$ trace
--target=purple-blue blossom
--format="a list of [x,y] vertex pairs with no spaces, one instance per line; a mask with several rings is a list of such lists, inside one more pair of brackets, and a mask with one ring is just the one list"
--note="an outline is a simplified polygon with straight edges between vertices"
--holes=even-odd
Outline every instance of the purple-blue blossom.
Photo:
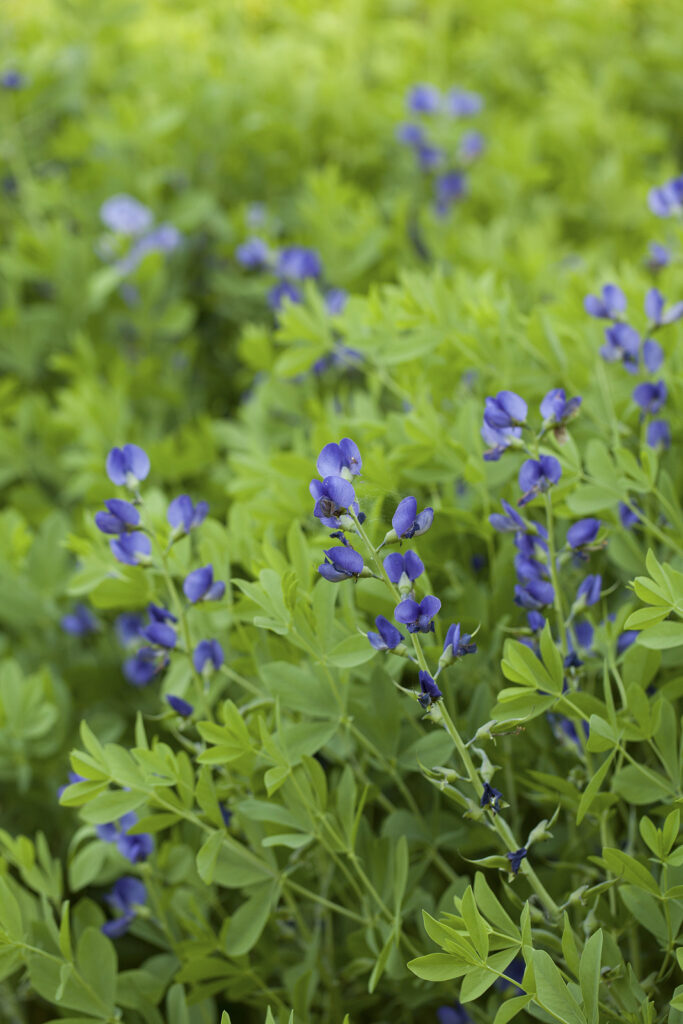
[[616,323],[605,329],[605,336],[606,342],[600,349],[601,356],[608,362],[622,362],[625,369],[633,373],[637,372],[639,359],[640,343],[641,339],[638,331],[628,324],[624,323]]
[[618,320],[620,316],[626,309],[626,297],[620,288],[613,284],[607,284],[602,289],[600,296],[589,294],[584,298],[584,309],[588,314],[597,318],[614,320]]
[[353,476],[361,474],[362,460],[360,452],[354,441],[349,438],[344,438],[338,443],[329,443],[322,449],[316,463],[316,467],[321,477]]
[[654,420],[649,423],[647,428],[646,439],[648,446],[658,449],[668,449],[671,444],[671,431],[668,421],[664,420]]
[[515,508],[503,499],[500,500],[504,511],[503,513],[494,513],[489,516],[489,522],[494,529],[500,532],[511,532],[515,533],[519,531],[524,532],[527,528],[526,522]]
[[78,603],[73,609],[71,613],[68,613],[62,617],[60,624],[63,631],[74,636],[83,636],[98,630],[98,622],[91,610],[82,603]]
[[118,535],[134,530],[140,524],[140,514],[137,508],[129,502],[122,499],[114,499],[105,501],[106,512],[98,511],[95,516],[95,523],[98,529],[105,534]]
[[651,212],[660,217],[669,217],[683,212],[683,174],[660,186],[652,188],[648,194],[648,202]]
[[385,557],[383,564],[386,573],[391,582],[397,585],[401,591],[407,592],[411,590],[413,582],[424,572],[424,564],[414,551],[408,550],[403,554],[396,552],[390,554]]
[[324,551],[326,561],[318,567],[318,573],[330,582],[338,582],[350,579],[357,579],[362,574],[365,567],[362,556],[350,546],[340,545]]
[[624,653],[636,640],[639,632],[638,630],[624,630],[618,637],[616,646],[617,654],[620,655]]
[[561,478],[562,472],[559,461],[553,456],[541,455],[538,460],[530,459],[526,460],[519,469],[518,484],[523,493],[518,506],[525,505],[540,493],[544,493]]
[[411,88],[408,93],[406,99],[406,104],[409,111],[413,113],[424,114],[432,114],[439,110],[441,102],[441,96],[439,91],[435,86],[425,83],[418,83]]
[[524,425],[526,422],[528,411],[527,403],[518,395],[511,391],[503,390],[494,397],[485,398],[484,420],[485,424],[492,428],[497,430]]
[[128,443],[121,448],[112,448],[108,454],[106,462],[106,471],[109,478],[114,485],[126,486],[132,489],[136,488],[140,482],[146,478],[150,469],[150,461],[145,451],[137,445]]
[[213,566],[210,564],[195,570],[188,574],[183,583],[183,591],[187,599],[193,604],[203,601],[216,601],[222,599],[226,589],[224,581],[214,581]]
[[0,78],[0,86],[5,89],[11,91],[16,91],[22,89],[24,86],[26,81],[24,76],[18,69],[9,69],[4,72]]
[[600,600],[602,583],[602,579],[600,574],[593,574],[587,576],[578,587],[575,602],[578,605],[585,607],[591,606],[595,604]]
[[322,272],[322,265],[318,255],[314,250],[300,246],[289,246],[280,251],[277,262],[277,274],[283,279],[291,281],[301,281],[311,278],[319,278]]
[[460,141],[458,149],[458,156],[461,161],[466,162],[470,162],[478,158],[484,151],[486,147],[486,142],[484,137],[480,132],[472,130],[464,133]]
[[412,146],[420,145],[424,139],[424,132],[421,126],[412,122],[405,122],[398,125],[396,132],[396,137],[398,141],[404,144]]
[[276,312],[280,310],[286,301],[296,304],[301,302],[303,297],[301,291],[293,284],[289,281],[283,280],[276,284],[269,290],[267,300],[270,307]]
[[415,496],[408,496],[400,501],[392,518],[393,531],[398,539],[409,539],[423,534],[429,530],[433,522],[434,514],[432,507],[427,507],[417,514],[417,502]]
[[512,872],[516,875],[521,867],[522,862],[527,856],[527,849],[523,847],[513,852],[507,852],[506,856],[509,861]]
[[137,913],[138,908],[146,903],[147,895],[145,885],[138,879],[131,876],[124,876],[116,881],[112,889],[105,897],[112,910],[118,912],[120,916],[104,923],[101,930],[108,938],[113,939],[121,936],[127,932]]
[[270,258],[270,251],[266,242],[262,239],[258,237],[251,237],[237,247],[235,251],[235,257],[238,263],[244,268],[250,270],[261,270],[268,266]]
[[395,607],[394,616],[396,621],[406,626],[410,633],[421,632],[425,633],[434,631],[433,617],[437,614],[441,607],[441,601],[433,595],[426,595],[419,603],[411,598],[406,598]]
[[647,266],[652,272],[656,272],[668,266],[671,262],[671,251],[665,246],[656,242],[652,242],[649,246],[649,256],[647,262]]
[[488,781],[485,780],[482,794],[480,800],[480,807],[484,808],[489,807],[494,814],[500,810],[500,802],[502,798],[502,792],[492,787]]
[[382,615],[378,615],[375,620],[377,632],[367,632],[367,638],[370,643],[376,650],[381,651],[395,650],[404,641],[404,637],[397,628]]
[[577,521],[568,528],[566,537],[568,545],[572,548],[579,548],[594,541],[600,528],[601,522],[598,518],[589,517]]
[[145,647],[141,648],[132,656],[123,662],[123,673],[127,681],[132,685],[138,687],[143,687],[147,685],[159,674],[165,670],[169,663],[169,658],[164,648]]
[[633,392],[633,398],[643,411],[643,415],[654,415],[661,409],[665,402],[667,397],[667,390],[665,382],[662,379],[655,383],[651,382],[644,382],[636,386]]
[[676,302],[665,313],[666,300],[660,291],[656,288],[650,288],[646,294],[644,304],[645,312],[651,322],[652,328],[656,327],[667,326],[683,317],[683,301]]
[[359,509],[352,483],[338,475],[331,475],[324,478],[322,482],[316,479],[312,480],[309,486],[309,490],[315,502],[313,513],[315,517],[320,519],[322,525],[337,529],[341,526],[340,517],[351,511],[358,517]]
[[444,642],[442,654],[439,660],[439,667],[446,667],[454,661],[470,654],[476,653],[477,649],[477,645],[473,643],[470,634],[462,633],[460,623],[453,623],[448,628]]
[[140,632],[141,637],[154,646],[167,649],[171,649],[175,647],[177,640],[177,635],[175,629],[163,621],[154,620]]
[[659,344],[653,339],[646,339],[643,344],[642,354],[643,356],[643,362],[648,372],[653,373],[657,372],[663,363],[664,355],[663,350]]
[[195,648],[193,655],[193,664],[197,672],[201,674],[207,669],[219,670],[224,661],[224,655],[223,650],[219,642],[215,639],[207,639],[199,642]]
[[195,506],[189,495],[183,494],[174,499],[169,505],[167,512],[167,519],[170,526],[180,532],[189,533],[192,529],[201,525],[208,513],[209,507],[207,501],[199,501]]
[[423,708],[427,708],[433,703],[441,699],[443,695],[435,681],[429,672],[425,670],[419,670],[420,694],[418,697],[418,701]]
[[489,461],[498,461],[500,457],[508,447],[512,446],[519,447],[522,433],[522,427],[498,428],[493,428],[484,420],[481,430],[481,437],[487,445],[488,449],[483,456],[484,460]]
[[445,1005],[438,1008],[436,1013],[438,1024],[473,1024],[471,1017],[463,1005],[458,1002],[453,1006]]
[[139,531],[124,534],[110,541],[110,548],[115,558],[123,564],[136,565],[147,562],[151,554],[151,542],[149,536]]
[[618,508],[618,512],[621,525],[626,529],[630,529],[638,523],[640,522],[640,516],[636,510],[631,508],[625,502],[620,502]]
[[97,826],[95,830],[98,837],[103,841],[115,843],[120,853],[132,863],[142,862],[148,858],[154,849],[154,841],[150,834],[142,833],[130,836],[129,831],[138,821],[138,815],[134,812],[130,812],[122,816],[117,822]]
[[334,287],[327,290],[324,295],[324,302],[327,313],[332,316],[341,314],[344,310],[348,300],[348,294],[346,290],[338,287]]
[[177,714],[183,717],[188,717],[192,715],[194,711],[194,706],[182,698],[174,695],[167,695],[166,698],[168,704]]
[[477,93],[468,91],[455,87],[449,90],[446,96],[444,106],[447,113],[455,117],[462,117],[473,116],[480,112],[483,107],[483,98]]
[[546,424],[555,426],[564,425],[576,416],[582,401],[582,397],[577,397],[567,400],[565,388],[555,388],[548,392],[540,404],[540,411]]
[[532,632],[539,632],[544,629],[546,622],[545,618],[538,610],[530,610],[527,614],[527,623]]
[[524,585],[515,585],[514,592],[514,600],[517,605],[527,610],[540,610],[545,607],[552,604],[554,600],[554,589],[551,583],[541,579],[531,579]]
[[450,170],[438,176],[435,181],[435,198],[436,212],[443,217],[448,211],[451,205],[463,197],[466,190],[466,175],[459,170]]
[[116,194],[104,201],[100,208],[100,218],[103,224],[110,230],[119,234],[132,236],[141,234],[151,227],[153,220],[153,215],[150,209],[133,197],[127,194]]

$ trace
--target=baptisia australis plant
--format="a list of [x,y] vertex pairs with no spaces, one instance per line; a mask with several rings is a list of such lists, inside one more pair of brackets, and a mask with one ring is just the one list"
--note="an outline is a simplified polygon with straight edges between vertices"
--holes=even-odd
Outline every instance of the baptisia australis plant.
[[[435,658],[435,669],[429,664],[430,638],[435,632],[435,619],[442,607],[439,597],[417,592],[425,567],[416,550],[402,547],[429,531],[435,514],[430,506],[419,512],[415,496],[402,497],[393,514],[390,528],[378,545],[371,541],[355,490],[363,463],[356,443],[346,437],[339,442],[326,445],[318,458],[317,469],[323,480],[313,479],[309,488],[314,501],[313,515],[326,527],[333,528],[344,543],[325,552],[328,560],[319,567],[320,575],[335,584],[370,576],[382,581],[394,606],[395,625],[380,613],[375,620],[375,630],[365,633],[375,651],[397,655],[409,663],[413,686],[402,682],[394,684],[400,692],[412,696],[435,724],[445,729],[455,746],[470,794],[464,802],[472,816],[485,820],[497,835],[506,855],[498,859],[507,865],[512,876],[523,873],[549,913],[558,910],[527,857],[532,844],[544,835],[543,828],[533,830],[523,847],[515,838],[503,815],[504,793],[492,787],[491,780],[495,769],[484,752],[464,741],[446,706],[443,690],[446,670],[478,650],[470,635],[464,633],[459,622],[448,626],[440,655]],[[492,414],[502,428],[526,416],[526,408],[499,396]],[[381,558],[380,549],[389,544],[400,544],[401,549]],[[512,507],[509,521],[515,528],[524,521]],[[481,758],[481,768],[476,768],[473,753]],[[447,771],[442,781],[457,775]]]

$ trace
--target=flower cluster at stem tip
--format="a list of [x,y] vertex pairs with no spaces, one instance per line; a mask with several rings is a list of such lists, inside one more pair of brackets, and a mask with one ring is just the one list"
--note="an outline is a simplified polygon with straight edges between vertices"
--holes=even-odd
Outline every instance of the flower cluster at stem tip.
[[[416,584],[424,572],[424,563],[413,549],[389,553],[382,560],[379,553],[385,545],[396,544],[419,537],[432,528],[434,510],[430,506],[419,511],[416,497],[408,496],[400,500],[392,517],[391,526],[378,546],[373,546],[363,527],[366,518],[360,509],[354,485],[362,470],[361,454],[355,442],[344,437],[339,443],[328,443],[321,451],[316,464],[320,479],[314,477],[309,486],[314,502],[313,514],[322,525],[333,530],[331,537],[341,543],[325,550],[325,560],[318,568],[321,577],[333,583],[370,577],[384,580],[394,603],[394,619],[413,638],[414,658],[401,630],[380,613],[375,620],[376,631],[369,631],[365,634],[372,647],[381,652],[391,652],[418,664],[419,691],[414,696],[425,710],[444,696],[436,681],[443,668],[477,650],[469,635],[462,633],[460,624],[452,624],[448,629],[436,672],[432,674],[427,668],[418,635],[434,633],[434,619],[441,608],[441,601],[432,594],[416,597]],[[364,553],[355,549],[354,543],[365,548]]]

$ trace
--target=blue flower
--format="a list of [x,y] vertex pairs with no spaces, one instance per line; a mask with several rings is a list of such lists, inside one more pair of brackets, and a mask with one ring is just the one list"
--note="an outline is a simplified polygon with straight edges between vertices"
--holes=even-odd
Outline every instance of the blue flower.
[[653,272],[657,272],[671,263],[671,253],[668,248],[656,242],[652,242],[649,246],[649,250],[650,254],[647,263],[648,268]]
[[168,695],[166,697],[167,702],[176,713],[183,717],[188,717],[192,715],[194,711],[193,705],[178,696]]
[[420,536],[429,530],[433,522],[434,514],[432,507],[427,507],[417,514],[417,502],[415,496],[408,496],[400,501],[392,518],[392,527],[398,539],[410,539],[415,536]]
[[396,137],[398,141],[404,144],[412,146],[418,146],[424,141],[424,132],[420,125],[413,123],[401,123],[396,130]]
[[579,520],[568,528],[566,538],[569,546],[575,549],[591,543],[595,540],[601,525],[601,521],[593,516]]
[[97,631],[98,627],[97,619],[86,605],[79,603],[74,608],[72,612],[63,616],[60,623],[62,630],[70,635],[81,636]]
[[617,639],[617,643],[616,648],[618,656],[619,655],[623,654],[625,650],[633,644],[637,637],[639,632],[638,630],[626,630],[621,633]]
[[486,142],[484,137],[479,131],[468,131],[462,135],[458,149],[458,156],[461,161],[466,162],[472,161],[479,157],[484,151],[486,147]]
[[17,91],[24,87],[25,83],[25,77],[21,72],[15,69],[9,69],[4,72],[0,78],[0,86],[5,89],[11,91]]
[[235,249],[235,257],[240,265],[246,269],[251,270],[260,270],[267,267],[270,259],[270,252],[267,243],[260,238],[256,237],[251,237]]
[[507,852],[506,856],[510,863],[511,869],[515,875],[518,873],[522,862],[527,856],[527,849],[523,847],[514,852]]
[[347,291],[341,288],[336,287],[328,289],[325,293],[324,298],[325,307],[327,312],[330,316],[338,315],[342,313],[348,301],[348,295]]
[[671,433],[669,423],[665,420],[653,420],[648,425],[646,437],[647,443],[650,447],[660,449],[668,449],[671,444]]
[[[509,987],[513,982],[517,984],[522,982],[525,971],[525,961],[520,957],[516,957],[503,972],[505,979],[511,979],[507,981],[502,978],[498,978],[495,983],[495,987],[502,991]],[[516,995],[525,995],[524,990],[517,986]]]
[[396,606],[394,613],[395,620],[407,626],[409,633],[422,632],[426,633],[434,631],[434,625],[431,619],[440,611],[441,603],[439,599],[431,595],[426,595],[420,603],[410,598],[405,599]]
[[485,401],[484,421],[487,426],[496,430],[520,426],[526,423],[528,408],[526,402],[516,393],[509,391],[501,391],[494,397],[487,397]]
[[107,228],[122,235],[139,235],[151,227],[153,220],[153,215],[150,209],[133,197],[127,194],[117,194],[107,199],[100,207],[100,219]]
[[672,306],[667,313],[664,312],[665,300],[660,291],[656,288],[652,288],[646,293],[644,305],[646,315],[648,316],[653,326],[666,326],[683,317],[683,301],[679,301]]
[[381,651],[395,650],[404,640],[404,638],[398,629],[383,616],[380,615],[376,617],[375,624],[378,632],[367,632],[367,638],[370,643],[376,650]]
[[519,470],[518,481],[519,486],[523,493],[522,498],[518,501],[518,506],[525,505],[540,493],[547,491],[550,487],[558,482],[562,474],[560,463],[555,457],[542,455],[537,460],[529,459],[524,462]]
[[213,568],[210,564],[197,569],[188,574],[183,583],[183,591],[187,599],[193,604],[202,601],[216,601],[222,599],[226,589],[224,581],[213,581]]
[[149,537],[143,533],[139,531],[121,535],[116,539],[110,541],[110,548],[116,559],[124,564],[135,565],[148,561],[151,554],[151,543]]
[[445,1005],[438,1008],[436,1013],[438,1024],[472,1024],[472,1018],[461,1003],[457,1003],[453,1006],[449,1006]]
[[546,424],[564,425],[576,416],[582,401],[582,397],[575,397],[567,401],[565,389],[560,388],[550,390],[541,402],[540,411]]
[[195,507],[189,495],[183,494],[173,500],[170,504],[167,511],[167,520],[174,529],[186,533],[202,524],[208,513],[209,507],[207,501],[198,501]]
[[524,585],[516,585],[514,589],[514,600],[516,604],[528,610],[539,610],[553,603],[554,599],[554,589],[551,583],[545,581],[540,579],[531,579]]
[[139,687],[143,687],[147,685],[169,665],[169,659],[164,650],[146,646],[141,648],[130,658],[126,659],[123,665],[123,672],[125,677],[130,684]]
[[350,546],[341,545],[325,550],[326,561],[318,567],[318,573],[330,582],[338,582],[349,579],[358,579],[364,568],[363,557]]
[[150,834],[142,833],[135,835],[128,835],[129,830],[138,822],[138,815],[130,811],[116,822],[97,826],[95,830],[98,837],[103,841],[116,843],[119,852],[132,863],[142,862],[148,858],[154,849],[154,841]]
[[129,251],[117,264],[119,270],[125,274],[133,272],[148,254],[154,252],[171,253],[179,247],[182,241],[182,236],[179,230],[172,224],[160,224],[143,236],[136,238]]
[[539,632],[544,629],[546,622],[545,618],[538,610],[530,610],[527,614],[527,623],[530,629],[534,632]]
[[442,655],[439,660],[439,665],[444,667],[450,664],[455,660],[477,652],[477,645],[471,641],[471,635],[461,633],[461,627],[459,623],[449,625],[444,642]]
[[522,434],[522,427],[498,428],[493,428],[484,420],[481,430],[481,436],[484,441],[489,447],[483,456],[485,461],[498,461],[500,457],[509,446],[517,446]]
[[652,415],[656,413],[661,409],[665,402],[667,397],[667,389],[663,379],[656,383],[648,382],[644,382],[636,386],[633,392],[633,399],[642,409],[644,415]]
[[683,211],[683,175],[650,190],[648,196],[648,203],[651,211],[656,215],[662,217],[670,217]]
[[69,785],[87,781],[84,777],[71,770],[68,773],[68,783],[57,788],[57,796],[60,801],[62,796]]
[[638,368],[640,341],[640,334],[627,323],[616,323],[605,329],[606,344],[601,347],[600,353],[606,362],[615,362],[622,361],[625,369],[634,374]]
[[575,602],[582,607],[592,606],[600,600],[602,583],[602,579],[599,573],[594,575],[588,575],[581,583],[578,587]]
[[422,170],[426,171],[430,171],[435,169],[443,162],[445,154],[441,149],[427,142],[423,142],[415,147],[415,152]]
[[[640,516],[637,511],[631,508],[625,502],[620,502],[618,508],[619,518],[622,526],[626,529],[630,529],[635,525],[640,522]],[[650,427],[653,426],[651,422]]]
[[644,364],[648,372],[655,373],[661,367],[664,358],[664,354],[660,345],[652,339],[646,339],[643,344],[643,348],[642,352]]
[[620,314],[626,310],[626,297],[619,287],[613,284],[607,284],[602,288],[601,297],[590,294],[584,298],[584,309],[588,314],[597,318],[615,320],[619,319]]
[[420,83],[413,86],[409,91],[406,98],[406,102],[408,110],[414,113],[425,114],[432,114],[439,110],[441,102],[441,96],[438,89],[432,85],[424,83]]
[[436,210],[438,214],[442,216],[446,214],[453,203],[462,198],[465,193],[466,187],[466,177],[461,171],[451,170],[437,177],[435,182],[436,204]]
[[224,655],[223,650],[219,642],[215,639],[201,640],[197,645],[193,653],[193,664],[197,672],[201,674],[206,669],[211,669],[218,670],[224,662]]
[[525,521],[516,509],[501,498],[501,503],[505,513],[494,513],[489,516],[489,522],[494,529],[500,532],[511,532],[526,531],[527,525]]
[[170,622],[177,623],[177,617],[164,607],[150,603],[147,607],[148,615],[149,613],[150,622],[157,622],[161,623]]
[[590,651],[594,636],[594,630],[592,624],[587,620],[582,620],[574,623],[572,628],[577,644],[586,651]]
[[102,925],[102,932],[111,939],[119,937],[126,933],[137,913],[137,908],[146,903],[147,895],[145,885],[138,879],[131,876],[125,876],[117,880],[112,889],[106,896],[107,901],[113,910],[119,912],[121,916]]
[[484,786],[480,802],[480,807],[490,807],[494,814],[500,810],[500,801],[502,798],[502,793],[496,789],[492,787],[488,781],[484,782]]
[[150,469],[150,462],[145,450],[134,444],[127,444],[120,448],[112,448],[108,454],[106,462],[106,471],[112,483],[135,489],[141,481],[147,477]]
[[402,554],[397,552],[387,555],[384,560],[383,565],[386,573],[391,582],[399,586],[401,593],[408,593],[412,588],[412,584],[424,571],[424,565],[415,552],[410,550]]
[[297,287],[288,281],[280,281],[269,290],[268,297],[268,304],[276,312],[281,309],[286,300],[296,304],[302,302],[302,293]]
[[433,678],[427,670],[419,670],[419,676],[420,688],[421,692],[418,697],[418,701],[423,708],[426,708],[443,697],[442,693]]
[[322,450],[316,463],[316,467],[321,477],[329,477],[346,476],[342,471],[346,470],[348,475],[359,475],[362,467],[362,460],[360,452],[355,442],[348,438],[344,438],[338,443],[328,443]]
[[227,829],[229,827],[233,814],[222,802],[219,802],[219,807],[223,821]]
[[98,511],[95,516],[95,523],[99,530],[106,534],[119,535],[133,530],[140,524],[140,513],[134,505],[122,499],[111,499],[104,502],[107,512]]
[[463,90],[459,88],[453,88],[448,91],[445,101],[445,108],[446,112],[455,117],[460,117],[473,116],[480,112],[483,107],[483,99],[479,94]]
[[316,479],[312,480],[309,486],[309,490],[315,502],[313,515],[321,520],[322,525],[335,529],[341,526],[340,517],[350,510],[358,517],[359,509],[354,489],[351,483],[339,475],[331,475],[324,478],[322,482]]
[[322,268],[319,256],[314,250],[299,246],[291,246],[282,250],[279,254],[277,264],[277,271],[279,276],[287,280],[301,281],[307,279],[320,277]]
[[177,635],[175,629],[171,626],[164,622],[154,620],[140,632],[141,637],[153,645],[161,648],[170,649],[174,648],[177,640]]

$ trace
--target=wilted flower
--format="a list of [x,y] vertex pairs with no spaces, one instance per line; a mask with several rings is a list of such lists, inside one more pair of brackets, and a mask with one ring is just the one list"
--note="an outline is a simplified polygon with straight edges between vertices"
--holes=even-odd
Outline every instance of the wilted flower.
[[60,623],[62,630],[67,633],[76,636],[82,636],[96,631],[98,627],[97,620],[91,611],[86,605],[79,603],[74,608],[72,612],[63,616]]
[[107,901],[113,910],[120,912],[121,916],[102,925],[102,932],[111,939],[119,937],[126,933],[136,915],[138,907],[145,904],[147,896],[145,885],[138,879],[131,876],[125,876],[117,880],[112,889],[106,896]]
[[394,612],[395,620],[407,626],[410,633],[421,632],[434,632],[434,625],[431,619],[440,611],[441,603],[439,599],[431,595],[427,595],[419,603],[411,598],[407,598],[398,604]]
[[523,847],[514,852],[507,852],[506,856],[510,863],[511,869],[515,875],[518,873],[522,862],[527,856],[527,849]]
[[367,639],[374,648],[380,651],[395,650],[399,645],[403,643],[404,638],[398,629],[382,615],[378,615],[375,620],[375,624],[378,632],[367,632]]
[[107,512],[97,512],[95,516],[95,524],[102,533],[118,535],[134,530],[140,524],[140,513],[134,505],[122,499],[111,499],[104,502]]
[[519,507],[526,504],[538,494],[546,491],[561,478],[562,472],[559,461],[553,456],[541,455],[538,460],[528,459],[521,466],[518,477],[519,486],[523,493],[522,497],[518,503]]
[[590,294],[584,298],[584,309],[590,315],[598,318],[614,320],[619,319],[620,314],[626,310],[626,297],[619,287],[613,284],[607,284],[602,288],[601,297]]
[[423,708],[426,708],[443,697],[442,693],[433,678],[427,670],[419,670],[419,679],[421,692],[418,697],[418,701]]
[[318,573],[330,582],[338,582],[349,579],[356,579],[363,573],[364,567],[363,557],[351,547],[346,545],[342,545],[325,550],[326,561],[318,567]]
[[480,807],[490,807],[494,814],[500,810],[500,801],[502,798],[502,793],[490,785],[488,781],[484,782],[484,786],[480,802]]
[[214,639],[199,641],[193,653],[193,664],[197,672],[201,674],[207,667],[211,667],[215,670],[219,669],[223,663],[224,659],[224,654],[220,643]]
[[183,591],[187,599],[193,604],[202,601],[216,601],[221,599],[225,592],[225,583],[221,581],[214,581],[212,564],[197,569],[188,574],[183,583]]
[[112,448],[108,454],[106,462],[106,470],[111,482],[117,485],[124,485],[132,489],[136,489],[140,482],[146,478],[150,469],[150,462],[145,450],[134,444],[127,444],[120,448]]
[[189,495],[183,494],[173,500],[170,504],[167,511],[167,519],[169,523],[175,530],[186,533],[202,524],[208,513],[209,507],[207,501],[200,501],[194,506]]
[[151,227],[153,220],[153,215],[151,210],[135,198],[127,194],[117,194],[107,199],[100,207],[100,218],[104,225],[112,231],[124,235],[139,235]]
[[183,717],[188,717],[192,715],[194,711],[194,706],[182,698],[172,695],[167,695],[166,699],[171,708],[178,714]]

